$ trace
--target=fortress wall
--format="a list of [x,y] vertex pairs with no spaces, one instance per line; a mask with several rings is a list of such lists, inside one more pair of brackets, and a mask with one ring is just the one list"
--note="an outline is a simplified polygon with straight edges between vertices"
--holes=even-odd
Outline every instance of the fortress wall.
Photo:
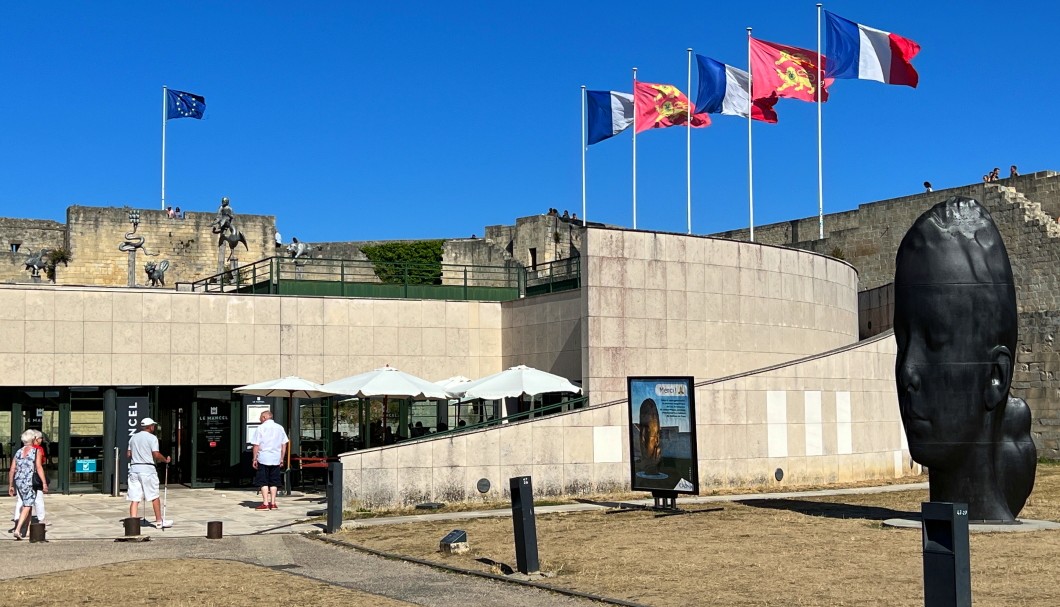
[[[140,210],[140,221],[136,234],[145,238],[144,246],[136,255],[136,282],[141,286],[147,284],[144,263],[168,260],[171,266],[164,276],[168,287],[178,282],[189,282],[217,274],[218,236],[210,232],[215,213],[187,212],[186,219],[171,219],[162,210]],[[127,286],[128,253],[117,250],[131,226],[128,218],[129,208],[71,206],[67,212],[67,227],[72,259],[68,267],[60,267],[57,273],[57,284]],[[249,251],[240,244],[235,255],[244,266],[274,254],[275,217],[239,214],[237,209],[236,224],[246,237]]]

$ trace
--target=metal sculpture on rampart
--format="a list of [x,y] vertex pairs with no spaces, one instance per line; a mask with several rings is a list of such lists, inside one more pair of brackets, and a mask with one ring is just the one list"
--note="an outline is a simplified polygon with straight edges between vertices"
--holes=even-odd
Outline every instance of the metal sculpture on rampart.
[[155,262],[147,262],[144,267],[150,286],[165,286],[164,275],[165,271],[169,268],[170,264],[168,260],[163,260],[156,265]]
[[40,270],[46,270],[48,265],[47,258],[49,251],[47,248],[42,248],[39,252],[32,254],[25,262],[25,269],[31,271],[31,276],[35,279],[40,279]]
[[287,252],[292,259],[297,260],[302,257],[308,256],[310,248],[306,243],[300,242],[295,238],[286,248]]
[[[223,250],[225,243],[230,248],[229,261],[232,261],[237,245],[242,242],[246,250],[249,250],[245,236],[236,225],[234,212],[227,197],[223,197],[215,219],[210,226],[213,233],[218,235],[218,247]],[[223,266],[223,257],[218,260]],[[219,256],[223,256],[223,252],[219,252]]]
[[1022,399],[1010,397],[1018,334],[1016,294],[1008,255],[1000,234],[988,211],[972,198],[953,197],[922,214],[904,237],[896,255],[894,328],[897,350],[895,373],[900,413],[912,458],[929,469],[930,501],[967,503],[969,520],[1013,523],[1033,489],[1037,452],[1030,435],[1031,411]]

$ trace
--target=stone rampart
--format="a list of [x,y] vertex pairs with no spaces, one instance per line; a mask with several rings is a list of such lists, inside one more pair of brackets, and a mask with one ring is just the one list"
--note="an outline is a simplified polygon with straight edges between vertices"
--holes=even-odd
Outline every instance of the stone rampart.
[[30,273],[25,268],[25,261],[33,254],[45,249],[53,249],[66,245],[66,230],[64,225],[56,221],[28,219],[0,218],[0,278],[0,282],[30,282]]
[[[167,285],[197,280],[217,273],[218,236],[210,231],[216,214],[205,212],[187,212],[184,219],[172,219],[162,210],[140,210],[140,221],[135,235],[145,237],[144,247],[136,254],[137,285],[143,285],[147,282],[143,267],[149,261],[169,260],[170,267],[165,276]],[[57,271],[57,284],[99,286],[121,286],[127,284],[128,253],[118,250],[131,226],[128,216],[130,208],[72,206],[67,209],[67,228],[72,260],[68,266]],[[239,245],[235,256],[244,266],[274,254],[275,217],[269,216],[239,214],[237,209],[236,225],[246,236],[248,250]]]
[[[1031,407],[1034,419],[1033,435],[1040,454],[1052,458],[1060,458],[1060,355],[1054,342],[1060,330],[1060,223],[1060,174],[1046,171],[986,184],[981,183],[861,205],[857,210],[825,216],[826,239],[817,240],[817,217],[756,227],[756,241],[787,245],[845,259],[857,268],[861,290],[875,290],[893,282],[895,255],[902,238],[919,215],[935,204],[955,195],[968,196],[979,200],[991,213],[1006,244],[1013,268],[1020,318],[1019,350],[1013,381],[1013,395],[1024,398]],[[884,288],[876,297],[863,297],[861,328],[864,336],[869,320],[874,324],[870,335],[890,328],[894,304],[888,304]],[[720,233],[723,238],[747,239],[747,230]]]

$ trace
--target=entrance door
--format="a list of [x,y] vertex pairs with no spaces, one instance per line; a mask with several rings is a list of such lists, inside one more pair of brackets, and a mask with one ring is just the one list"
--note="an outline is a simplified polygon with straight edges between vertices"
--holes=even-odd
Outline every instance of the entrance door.
[[66,464],[69,481],[69,492],[75,493],[84,492],[104,492],[103,481],[104,439],[104,406],[102,397],[72,397],[69,427],[69,457]]
[[21,428],[12,437],[13,448],[11,453],[21,446],[21,434],[24,430],[33,429],[39,430],[43,434],[45,457],[44,468],[49,480],[49,491],[67,493],[69,489],[69,477],[64,467],[68,460],[68,436],[63,431],[62,417],[66,410],[66,403],[59,402],[61,397],[60,390],[26,390],[20,396]]
[[238,479],[239,450],[238,437],[240,425],[236,423],[239,419],[238,402],[233,402],[230,390],[198,390],[191,407],[191,447],[192,456],[191,487],[213,487],[235,483]]

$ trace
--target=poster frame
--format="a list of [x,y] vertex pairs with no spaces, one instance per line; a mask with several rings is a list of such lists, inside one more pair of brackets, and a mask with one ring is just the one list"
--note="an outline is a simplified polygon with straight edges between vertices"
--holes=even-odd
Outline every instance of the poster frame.
[[[694,376],[676,376],[650,375],[648,376],[627,376],[627,419],[631,490],[649,492],[654,495],[669,496],[680,494],[700,495],[698,460],[698,446]],[[680,383],[685,385],[688,398],[688,413],[690,428],[691,478],[687,479],[692,485],[692,489],[682,490],[676,488],[670,489],[662,489],[655,487],[638,486],[637,465],[635,456],[636,450],[636,443],[639,439],[639,432],[634,424],[633,386],[635,382],[653,382],[657,384],[667,384]]]

